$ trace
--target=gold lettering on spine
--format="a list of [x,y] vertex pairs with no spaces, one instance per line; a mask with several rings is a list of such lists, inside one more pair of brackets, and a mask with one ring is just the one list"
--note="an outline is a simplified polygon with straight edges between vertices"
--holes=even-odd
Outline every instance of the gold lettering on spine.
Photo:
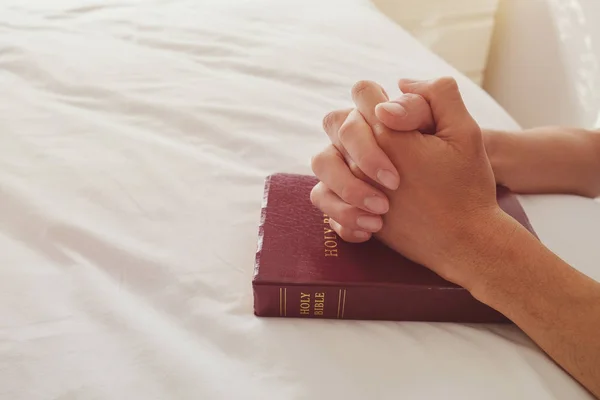
[[323,214],[324,218],[323,221],[324,225],[324,253],[325,257],[338,257],[338,251],[337,247],[338,245],[337,238],[338,238],[334,230],[329,225],[330,220],[327,214]]
[[310,293],[305,293],[301,292],[300,299],[300,315],[306,315],[306,316],[310,315]]
[[323,316],[325,301],[325,293],[321,292],[317,293],[315,293],[314,308],[313,314],[316,316]]

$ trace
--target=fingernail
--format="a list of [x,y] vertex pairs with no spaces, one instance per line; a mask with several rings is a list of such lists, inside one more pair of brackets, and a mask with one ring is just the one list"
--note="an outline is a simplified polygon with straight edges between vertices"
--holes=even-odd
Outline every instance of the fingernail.
[[329,222],[330,224],[333,228],[338,230],[341,229],[341,225],[335,221],[333,219],[329,218]]
[[364,201],[364,206],[374,213],[379,214],[385,214],[388,210],[388,204],[386,200],[380,197],[376,196],[366,197]]
[[377,173],[377,177],[379,181],[379,182],[389,189],[394,190],[398,188],[399,184],[399,177],[395,174],[388,170],[381,170]]
[[357,225],[362,228],[366,230],[371,232],[375,232],[381,229],[381,225],[382,223],[380,218],[372,216],[361,216],[357,218]]
[[354,236],[359,239],[367,239],[369,237],[369,233],[362,231],[354,231]]
[[407,112],[405,108],[401,105],[397,103],[393,102],[387,102],[377,105],[382,108],[392,115],[396,117],[403,117],[407,115]]

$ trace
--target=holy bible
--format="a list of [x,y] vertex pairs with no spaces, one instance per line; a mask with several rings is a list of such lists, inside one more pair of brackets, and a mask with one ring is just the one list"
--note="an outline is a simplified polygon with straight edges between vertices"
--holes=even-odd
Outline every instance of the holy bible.
[[[451,322],[485,322],[490,323],[509,322],[503,315],[475,299],[467,290],[443,279],[432,271],[407,259],[374,238],[365,243],[355,244],[344,242],[330,227],[328,217],[310,203],[310,191],[318,181],[312,176],[286,174],[274,174],[266,178],[253,279],[254,311],[256,316],[339,319]],[[506,188],[498,187],[497,197],[500,207],[535,235],[530,223],[516,196]]]

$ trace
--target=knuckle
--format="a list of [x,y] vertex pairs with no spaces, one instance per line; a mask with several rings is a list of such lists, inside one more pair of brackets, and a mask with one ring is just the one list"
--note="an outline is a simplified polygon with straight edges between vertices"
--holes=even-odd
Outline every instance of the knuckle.
[[351,203],[353,193],[355,192],[351,186],[350,184],[345,184],[341,187],[339,195],[342,200],[347,203]]
[[340,220],[339,222],[344,226],[348,227],[351,226],[355,226],[355,210],[353,207],[347,206],[349,207],[344,207],[340,212],[338,217]]
[[436,79],[433,83],[432,87],[433,85],[434,90],[446,92],[447,91],[458,91],[458,85],[456,81],[453,77],[447,76],[443,77]]
[[364,199],[367,195],[362,185],[363,184],[352,177],[352,180],[344,184],[340,191],[339,196],[350,208],[350,212],[354,213],[356,207],[361,207]]
[[318,175],[320,170],[321,171],[324,164],[326,164],[327,160],[327,154],[323,151],[322,151],[312,156],[311,161],[311,168],[316,175]]
[[372,81],[366,80],[361,80],[357,82],[352,86],[351,92],[354,97],[359,96],[365,92],[367,90],[372,87],[373,83]]
[[427,102],[424,97],[418,94],[410,93],[406,93],[401,96],[401,102],[409,107],[417,107],[427,105]]
[[322,125],[323,129],[325,132],[329,132],[331,130],[336,119],[336,115],[335,111],[334,111],[325,115],[322,121]]
[[366,175],[364,173],[360,168],[355,162],[352,161],[348,163],[350,171],[351,171],[353,175],[359,179],[363,180],[367,179]]
[[339,140],[343,143],[348,141],[350,137],[352,137],[355,131],[355,123],[352,121],[348,121],[342,125],[338,131],[338,136]]
[[384,134],[388,131],[388,129],[384,124],[379,122],[376,122],[371,125],[371,127],[372,131],[375,136],[380,136]]
[[465,136],[467,136],[469,145],[475,150],[481,149],[485,150],[483,142],[483,136],[480,127],[473,121],[467,121],[464,130],[469,134]]

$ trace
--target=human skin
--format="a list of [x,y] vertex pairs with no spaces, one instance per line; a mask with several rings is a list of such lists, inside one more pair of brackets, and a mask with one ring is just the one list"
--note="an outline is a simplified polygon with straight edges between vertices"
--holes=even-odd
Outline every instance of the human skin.
[[[429,111],[413,114],[413,130],[393,131],[384,123],[386,107],[380,105],[388,100],[379,86],[371,82],[361,81],[352,89],[355,106],[338,130],[338,136],[328,132],[333,144],[313,159],[313,169],[320,181],[311,194],[312,202],[331,217],[331,225],[342,236],[354,241],[367,240],[355,234],[362,231],[352,212],[380,218],[380,226],[369,233],[397,251],[470,291],[476,298],[507,316],[538,344],[552,359],[596,396],[600,396],[600,320],[600,284],[577,271],[554,254],[517,222],[501,210],[495,199],[495,187],[499,176],[509,185],[527,185],[527,179],[498,174],[493,168],[484,134],[467,111],[455,81],[449,77],[429,82],[401,81],[402,92],[417,96],[410,101],[428,105]],[[371,145],[375,144],[393,166],[398,176],[396,189],[386,188],[378,178],[376,161],[367,174],[339,145],[352,139],[359,134],[372,137]],[[556,191],[566,187],[573,193],[584,187],[583,194],[595,195],[593,174],[586,174],[576,185],[556,171],[554,181],[542,182],[534,191]],[[594,164],[597,148],[589,149],[579,143],[580,135],[576,134],[573,142],[565,139],[560,148],[581,152],[578,160],[566,168],[577,174]],[[364,194],[386,199],[387,210],[377,215],[365,211],[366,205],[360,198]],[[346,166],[343,178],[352,183],[349,189],[336,183],[328,185],[342,165]],[[524,145],[537,149],[546,144],[533,132]],[[358,207],[345,201],[343,197],[357,199]],[[550,155],[558,149],[550,145],[544,150]],[[524,165],[535,166],[545,159],[541,159]]]
[[[578,195],[592,198],[600,196],[600,132],[575,128],[557,127],[541,127],[520,131],[505,131],[482,128],[484,146],[492,167],[496,182],[518,193],[561,193]],[[376,178],[382,170],[389,171],[397,177],[398,172],[390,164],[389,159],[375,143],[372,131],[361,115],[351,108],[332,111],[324,118],[323,125],[332,142],[328,148],[316,155],[314,164],[318,168],[320,163],[327,166],[327,173],[322,172],[323,184],[315,188],[316,195],[325,194],[328,198],[328,208],[344,210],[338,221],[342,229],[338,232],[344,240],[354,242],[366,241],[382,227],[380,215],[388,211],[388,199],[379,189],[385,186]],[[395,131],[418,130],[429,134],[436,127],[428,104],[420,95],[405,93],[397,99],[390,101],[386,97],[374,110],[381,124]],[[400,178],[395,178],[391,190],[397,187]],[[336,197],[330,195],[325,187],[336,193]]]

